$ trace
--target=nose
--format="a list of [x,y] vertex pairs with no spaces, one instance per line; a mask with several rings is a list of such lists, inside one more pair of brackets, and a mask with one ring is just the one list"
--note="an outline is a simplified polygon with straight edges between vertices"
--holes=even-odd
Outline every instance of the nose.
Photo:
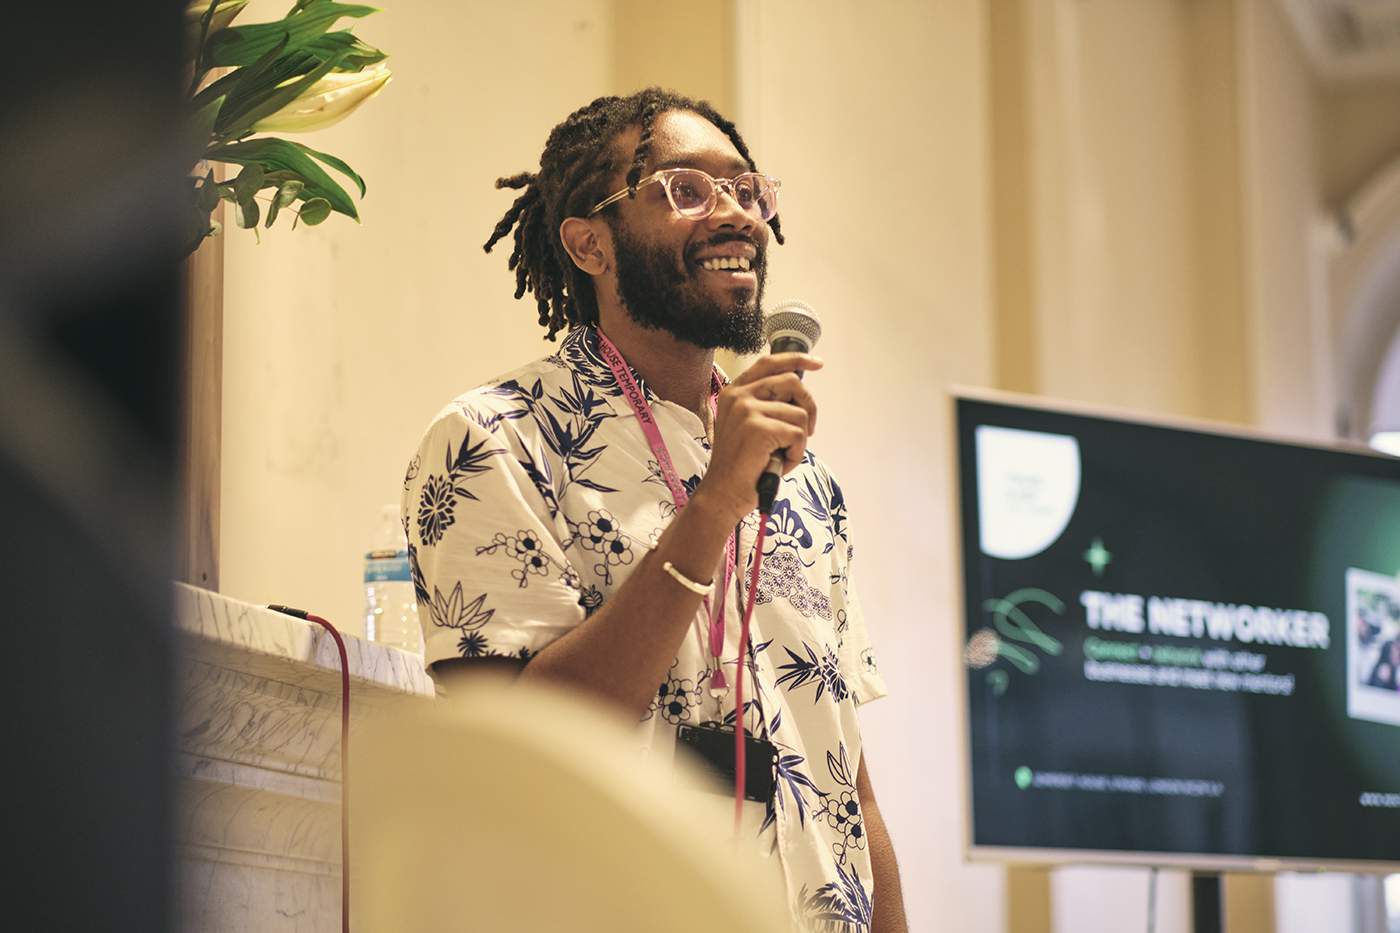
[[753,230],[761,221],[740,205],[732,190],[732,184],[726,180],[717,180],[715,184],[716,200],[715,208],[707,219],[714,227],[729,227],[744,230]]

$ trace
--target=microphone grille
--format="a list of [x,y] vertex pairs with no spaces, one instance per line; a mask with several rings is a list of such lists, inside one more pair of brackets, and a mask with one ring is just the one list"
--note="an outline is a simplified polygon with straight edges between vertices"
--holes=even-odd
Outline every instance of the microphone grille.
[[765,341],[771,343],[775,336],[784,331],[794,331],[803,335],[811,346],[815,345],[821,334],[821,326],[818,314],[810,305],[798,300],[785,300],[773,306],[769,311],[765,319]]

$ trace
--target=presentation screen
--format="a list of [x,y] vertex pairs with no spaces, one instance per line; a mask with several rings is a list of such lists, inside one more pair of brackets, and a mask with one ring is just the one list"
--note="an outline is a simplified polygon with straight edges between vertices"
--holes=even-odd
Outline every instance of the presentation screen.
[[955,397],[964,605],[963,641],[971,844],[974,857],[1115,860],[1203,865],[1352,866],[1395,871],[1400,852],[1400,459],[1355,450],[1281,442],[1242,434],[1082,414],[1033,401],[966,395]]

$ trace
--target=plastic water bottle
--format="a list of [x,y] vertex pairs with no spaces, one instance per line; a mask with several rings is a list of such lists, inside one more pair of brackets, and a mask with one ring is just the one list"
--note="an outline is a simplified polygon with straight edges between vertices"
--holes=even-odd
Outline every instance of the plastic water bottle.
[[423,649],[421,632],[407,550],[407,538],[399,518],[398,505],[384,505],[383,518],[366,555],[364,577],[366,596],[366,612],[365,631],[368,640],[421,654]]

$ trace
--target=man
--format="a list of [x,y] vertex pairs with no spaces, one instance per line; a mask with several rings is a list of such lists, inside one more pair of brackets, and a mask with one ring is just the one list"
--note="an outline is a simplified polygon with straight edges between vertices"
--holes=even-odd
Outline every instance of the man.
[[[855,705],[884,694],[848,575],[850,555],[842,493],[824,466],[806,452],[818,409],[800,374],[822,368],[820,359],[798,352],[765,356],[727,386],[712,360],[716,346],[747,354],[762,349],[761,297],[770,237],[781,242],[775,181],[759,174],[735,128],[707,104],[650,88],[628,98],[604,97],[572,114],[550,134],[538,171],[500,180],[497,186],[524,189],[487,244],[488,250],[514,228],[517,297],[532,291],[550,336],[569,328],[559,352],[454,400],[431,426],[408,472],[403,503],[428,662],[439,677],[460,669],[501,666],[589,693],[640,721],[641,753],[655,760],[673,754],[679,726],[734,722],[736,678],[743,678],[745,730],[776,745],[779,761],[773,799],[746,805],[744,831],[780,858],[794,915],[808,930],[905,930],[899,875],[863,760]],[[756,483],[777,451],[784,477],[766,526],[747,662],[737,664],[740,623],[759,528]]]

